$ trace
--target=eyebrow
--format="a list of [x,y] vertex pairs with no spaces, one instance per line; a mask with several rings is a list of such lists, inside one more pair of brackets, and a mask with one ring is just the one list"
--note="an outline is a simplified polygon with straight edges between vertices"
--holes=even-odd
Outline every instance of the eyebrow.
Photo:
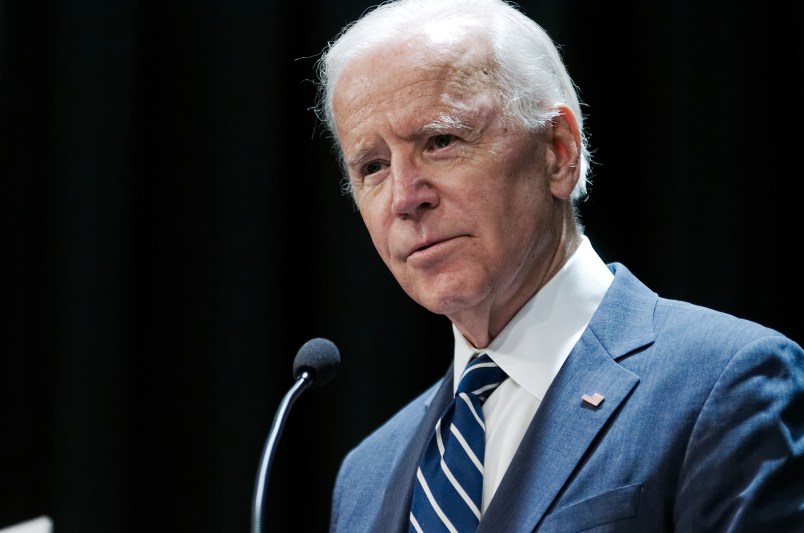
[[437,119],[423,126],[419,129],[419,134],[432,133],[441,133],[446,130],[467,129],[472,129],[468,125],[459,118],[451,115],[441,114]]
[[348,168],[353,167],[364,160],[371,150],[363,148],[358,150],[347,158],[345,158],[345,162]]

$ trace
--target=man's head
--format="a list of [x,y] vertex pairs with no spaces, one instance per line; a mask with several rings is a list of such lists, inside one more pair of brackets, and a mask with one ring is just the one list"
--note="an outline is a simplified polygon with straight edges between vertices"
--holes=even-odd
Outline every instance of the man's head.
[[[585,153],[576,98],[554,47],[539,28],[511,8],[495,0],[463,0],[459,2],[404,0],[378,8],[354,25],[335,42],[324,59],[324,116],[339,144],[352,193],[377,250],[405,291],[415,300],[433,312],[447,315],[464,335],[478,347],[485,346],[535,292],[554,275],[577,244],[573,200],[583,193],[581,174]],[[533,80],[524,91],[503,63],[523,64],[531,53],[531,72],[516,72]],[[523,41],[539,42],[537,49],[515,50],[521,58],[501,57]],[[507,34],[529,32],[528,39]]]
[[581,136],[580,179],[571,199],[576,202],[585,196],[590,160],[580,103],[575,87],[552,40],[538,24],[503,0],[400,0],[386,2],[366,12],[358,21],[346,26],[340,34],[327,48],[318,63],[319,95],[316,111],[338,145],[337,129],[331,106],[336,86],[344,67],[354,59],[390,45],[418,33],[436,40],[448,38],[462,29],[473,32],[473,39],[483,40],[491,51],[494,68],[493,74],[506,114],[525,127],[536,129],[543,128],[554,114],[553,106],[561,102],[570,108]]

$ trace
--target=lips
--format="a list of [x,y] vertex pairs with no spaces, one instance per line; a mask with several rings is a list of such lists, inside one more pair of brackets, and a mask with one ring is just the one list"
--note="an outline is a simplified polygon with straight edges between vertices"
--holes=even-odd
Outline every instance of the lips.
[[427,254],[431,250],[438,247],[440,245],[448,242],[458,237],[445,237],[443,238],[437,238],[420,241],[410,248],[406,256],[407,259],[411,259],[415,256],[422,256]]
[[436,240],[438,241],[434,241],[418,246],[414,251],[414,253],[417,252],[425,250],[441,242],[443,242],[443,240]]

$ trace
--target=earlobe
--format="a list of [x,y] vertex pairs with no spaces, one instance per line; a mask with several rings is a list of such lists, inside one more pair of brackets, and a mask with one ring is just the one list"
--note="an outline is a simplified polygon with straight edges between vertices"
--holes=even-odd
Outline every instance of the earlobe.
[[550,174],[550,188],[554,197],[564,200],[568,199],[580,177],[581,137],[574,114],[570,108],[563,104],[557,104],[556,109],[559,114],[551,121],[548,150],[552,156],[548,170]]

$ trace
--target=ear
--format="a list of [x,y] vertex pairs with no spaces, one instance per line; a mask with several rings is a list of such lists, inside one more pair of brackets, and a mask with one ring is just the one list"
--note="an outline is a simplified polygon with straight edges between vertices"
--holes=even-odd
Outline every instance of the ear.
[[552,120],[547,132],[547,159],[551,193],[554,197],[564,200],[568,199],[580,177],[581,137],[574,114],[570,108],[564,104],[557,104],[555,108],[558,113]]

